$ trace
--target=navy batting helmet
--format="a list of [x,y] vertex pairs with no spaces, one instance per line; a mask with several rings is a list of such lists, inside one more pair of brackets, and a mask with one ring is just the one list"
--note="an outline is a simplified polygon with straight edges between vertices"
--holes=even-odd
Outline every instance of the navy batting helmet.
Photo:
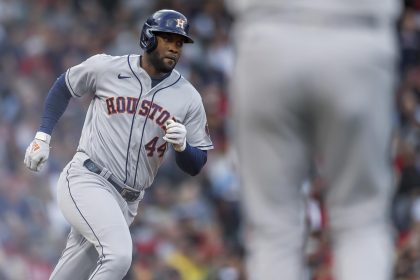
[[153,51],[157,45],[157,41],[154,33],[158,32],[178,34],[184,37],[186,43],[193,43],[193,40],[188,36],[189,24],[187,18],[182,14],[176,11],[172,10],[168,10],[164,9],[156,12],[151,16],[147,19],[143,26],[140,39],[140,44],[141,48],[149,52]]

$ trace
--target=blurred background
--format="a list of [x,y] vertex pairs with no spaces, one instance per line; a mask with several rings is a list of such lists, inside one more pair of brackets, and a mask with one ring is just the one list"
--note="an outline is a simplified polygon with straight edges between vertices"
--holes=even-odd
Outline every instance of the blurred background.
[[[208,162],[201,174],[196,177],[189,177],[181,172],[172,159],[174,154],[169,153],[155,181],[140,205],[139,213],[131,228],[134,245],[133,265],[125,279],[160,280],[245,280],[243,264],[244,242],[239,204],[240,184],[236,170],[237,160],[228,139],[232,130],[229,115],[229,99],[228,84],[234,60],[230,31],[233,19],[222,0],[119,0],[36,0],[0,0],[0,280],[43,280],[48,278],[64,247],[69,228],[56,205],[56,182],[62,169],[74,154],[90,99],[72,100],[53,133],[50,157],[47,167],[40,173],[29,172],[23,165],[24,152],[37,130],[45,96],[55,79],[68,68],[97,53],[120,55],[139,52],[139,33],[146,17],[156,10],[166,8],[178,10],[190,19],[192,36],[196,44],[185,46],[183,55],[177,68],[201,93],[206,109],[211,136],[216,149],[209,153]],[[420,0],[404,1],[404,9],[398,28],[402,59],[399,67],[400,81],[395,93],[397,108],[395,116],[395,157],[396,191],[392,211],[395,241],[395,280],[420,280]],[[325,229],[325,214],[320,196],[324,183],[319,176],[314,175],[303,188],[308,198],[307,219],[311,234],[307,244],[308,280],[332,280],[330,268],[333,261],[329,248],[328,233]]]

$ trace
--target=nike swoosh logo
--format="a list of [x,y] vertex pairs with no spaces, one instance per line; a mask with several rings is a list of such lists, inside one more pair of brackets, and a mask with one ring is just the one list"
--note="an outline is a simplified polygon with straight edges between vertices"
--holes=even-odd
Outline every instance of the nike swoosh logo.
[[124,76],[120,74],[118,74],[118,79],[123,79],[132,78],[129,76]]

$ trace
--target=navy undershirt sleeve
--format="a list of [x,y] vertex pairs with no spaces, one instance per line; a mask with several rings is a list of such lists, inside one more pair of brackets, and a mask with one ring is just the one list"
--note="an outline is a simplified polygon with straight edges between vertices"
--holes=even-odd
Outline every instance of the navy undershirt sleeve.
[[72,96],[66,85],[64,72],[55,82],[51,88],[46,98],[44,105],[44,109],[43,113],[41,117],[41,122],[39,130],[48,134],[51,135],[55,125],[66,109],[68,105],[69,101]]
[[185,172],[193,176],[197,175],[205,164],[207,160],[207,151],[202,150],[191,146],[187,143],[186,148],[183,152],[175,152],[176,162],[179,167]]

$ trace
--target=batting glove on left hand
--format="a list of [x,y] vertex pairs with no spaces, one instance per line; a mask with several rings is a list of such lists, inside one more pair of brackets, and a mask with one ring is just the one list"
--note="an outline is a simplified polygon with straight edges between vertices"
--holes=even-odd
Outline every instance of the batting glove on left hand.
[[166,133],[163,139],[169,143],[173,145],[175,151],[180,152],[184,151],[186,147],[186,137],[187,131],[184,125],[180,123],[176,122],[172,120],[168,120],[165,125],[166,125]]
[[28,169],[35,171],[40,171],[43,167],[49,156],[49,152],[50,148],[49,145],[51,136],[45,133],[41,132],[37,132],[34,140],[30,144],[26,150],[24,161],[24,163]]

